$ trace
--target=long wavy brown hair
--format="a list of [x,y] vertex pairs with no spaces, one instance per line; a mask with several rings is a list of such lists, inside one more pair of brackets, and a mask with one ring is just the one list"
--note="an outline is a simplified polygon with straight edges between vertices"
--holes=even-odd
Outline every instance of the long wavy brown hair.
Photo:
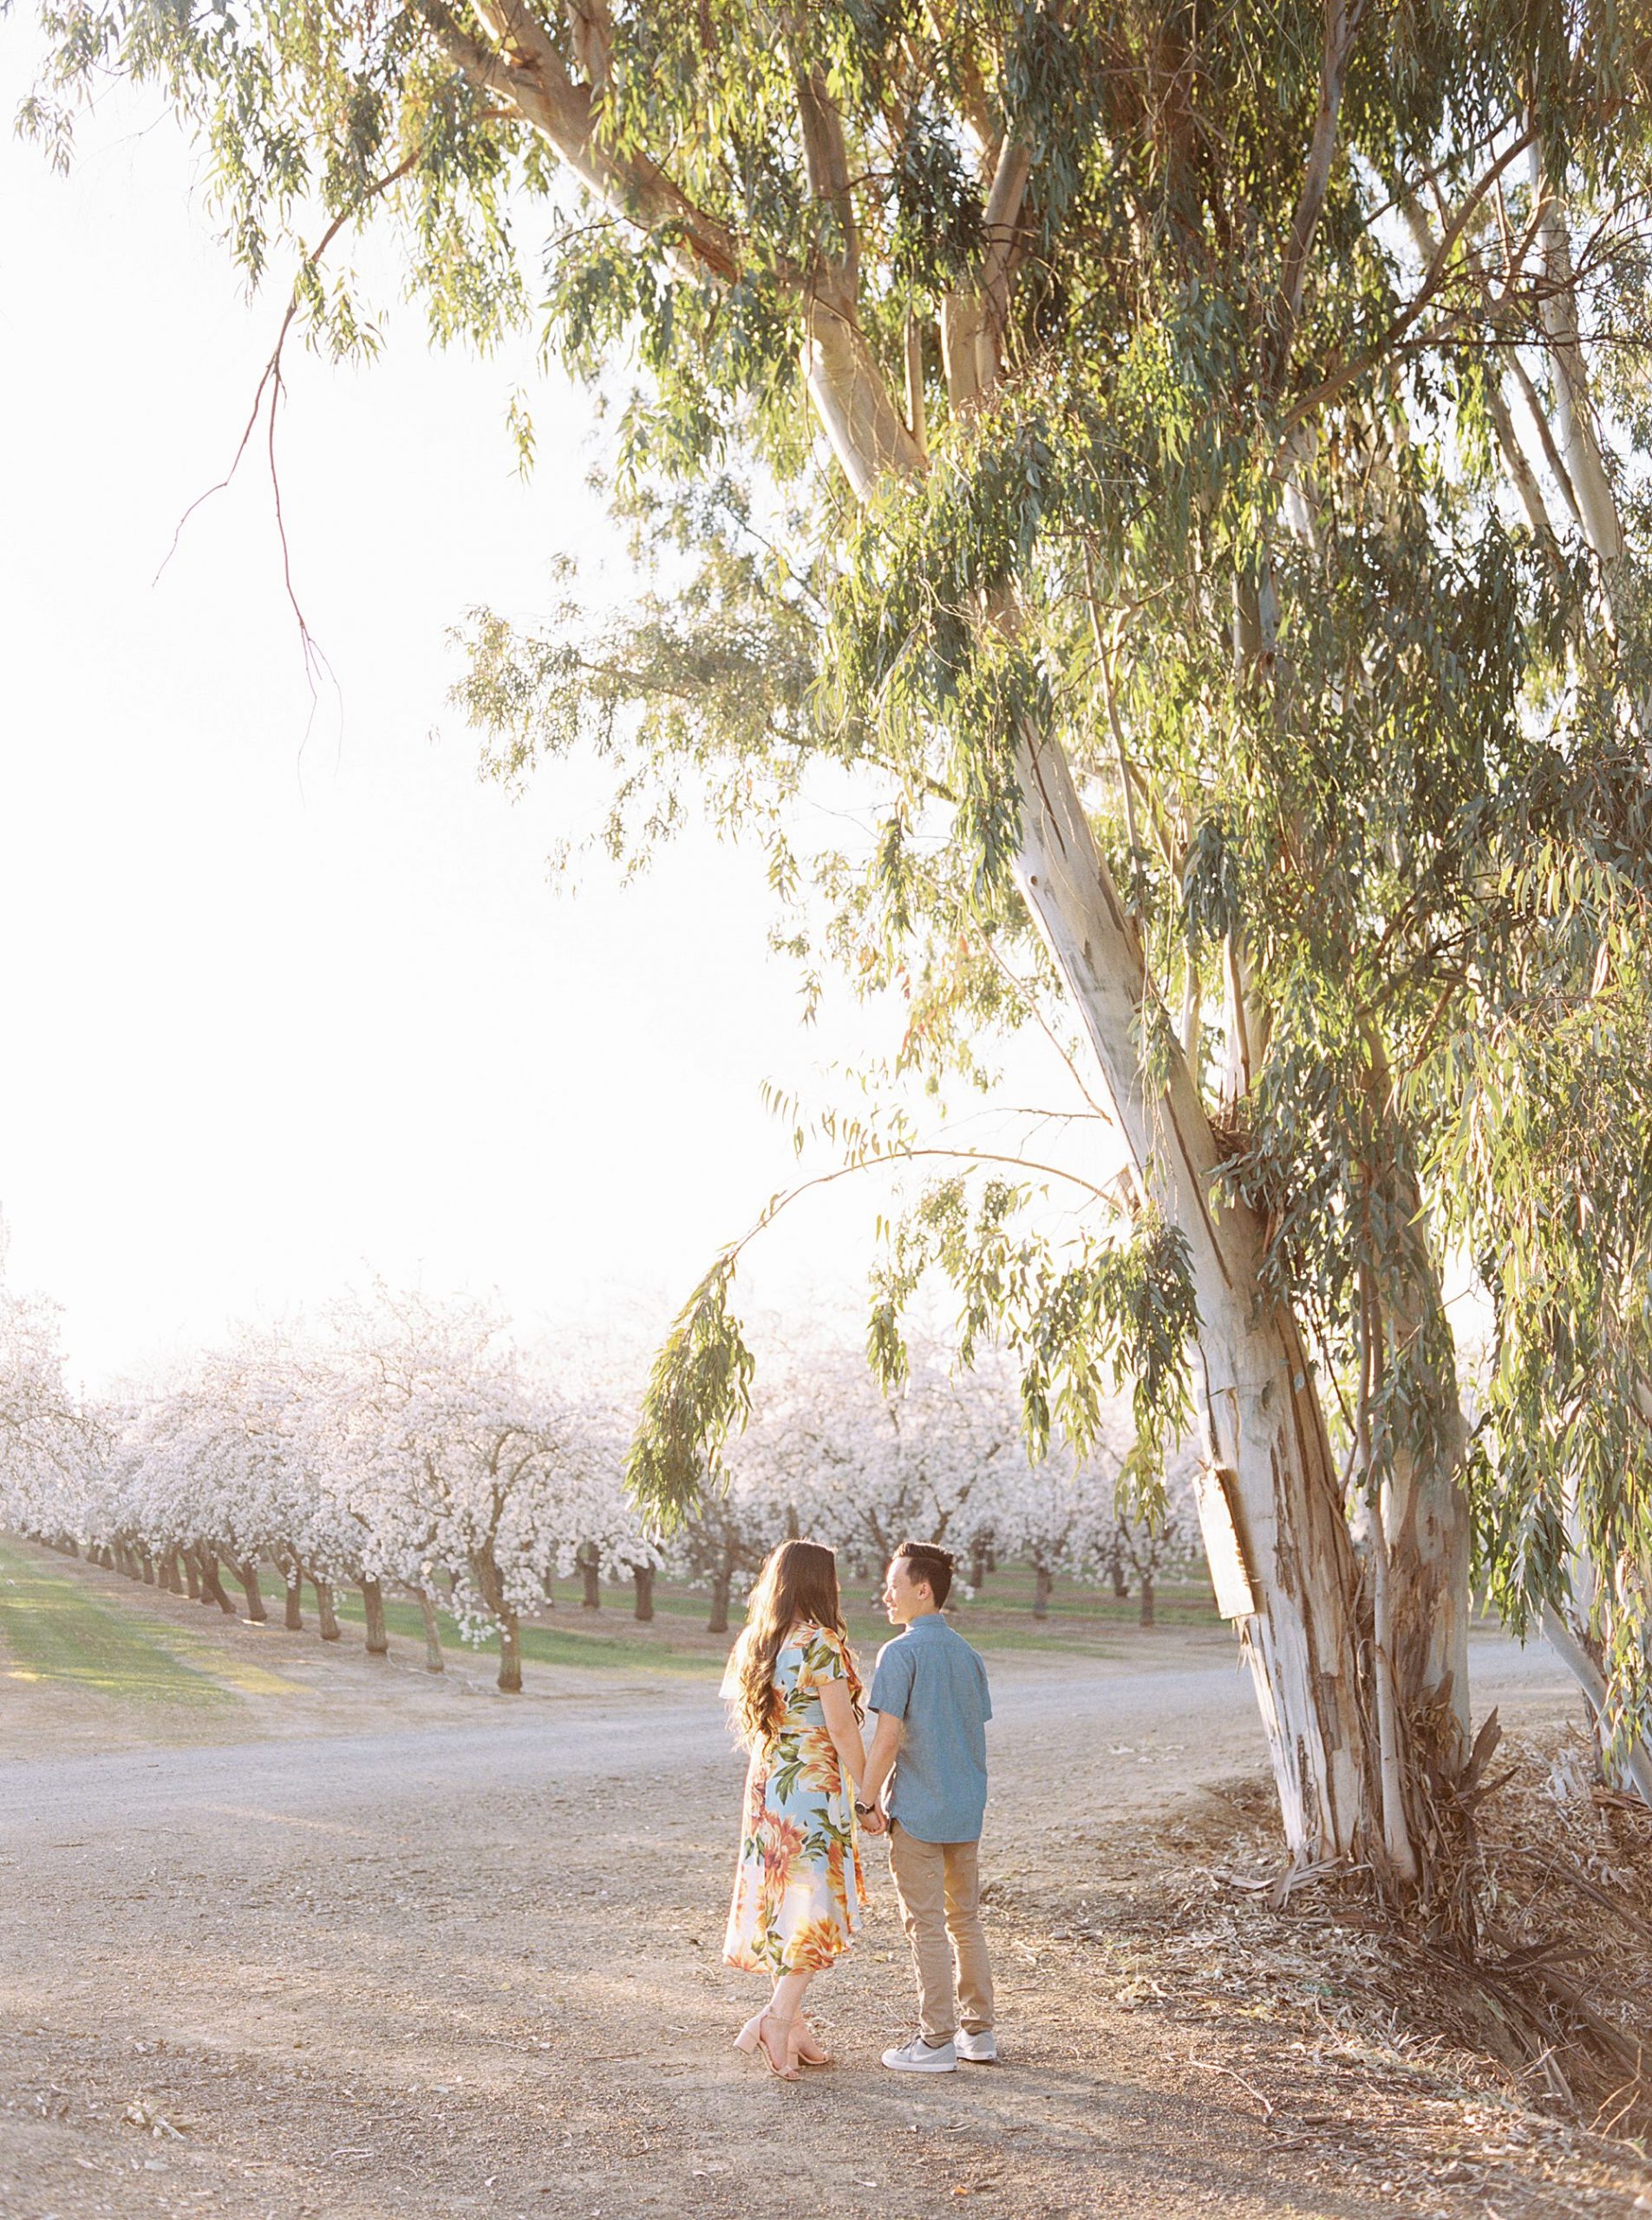
[[[784,1701],[774,1682],[774,1664],[793,1628],[810,1624],[834,1631],[847,1642],[834,1552],[828,1547],[808,1540],[791,1539],[778,1544],[765,1562],[748,1601],[747,1623],[734,1648],[729,1698],[730,1720],[741,1741],[750,1748],[767,1740],[783,1717]],[[861,1685],[850,1663],[848,1683],[857,1717],[862,1717]]]

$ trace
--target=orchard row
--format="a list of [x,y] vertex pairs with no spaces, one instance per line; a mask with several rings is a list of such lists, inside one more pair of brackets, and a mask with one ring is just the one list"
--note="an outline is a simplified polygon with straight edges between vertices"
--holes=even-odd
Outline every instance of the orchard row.
[[520,1624],[545,1607],[553,1579],[580,1577],[591,1603],[604,1577],[633,1584],[637,1616],[651,1616],[653,1581],[662,1571],[708,1591],[714,1632],[776,1541],[802,1532],[833,1544],[855,1574],[872,1571],[908,1536],[952,1547],[976,1582],[992,1557],[1030,1564],[1041,1616],[1057,1573],[1139,1590],[1150,1618],[1155,1580],[1196,1561],[1195,1523],[1179,1492],[1151,1525],[1120,1507],[1118,1485],[1129,1444],[1121,1429],[1083,1465],[1062,1456],[1029,1464],[1014,1393],[991,1369],[957,1376],[920,1361],[898,1398],[879,1394],[857,1355],[831,1348],[787,1358],[761,1381],[751,1420],[697,1514],[669,1537],[651,1530],[626,1494],[627,1397],[515,1348],[491,1309],[380,1290],[336,1307],[320,1331],[251,1334],[143,1395],[92,1405],[66,1392],[48,1309],[0,1294],[0,1523],[225,1610],[264,1616],[258,1568],[275,1567],[295,1626],[303,1583],[314,1587],[323,1637],[336,1636],[336,1590],[360,1590],[369,1652],[384,1649],[386,1595],[415,1597],[424,1611],[429,1663],[440,1669],[439,1611],[452,1612],[467,1640],[499,1642],[501,1688],[520,1688]]

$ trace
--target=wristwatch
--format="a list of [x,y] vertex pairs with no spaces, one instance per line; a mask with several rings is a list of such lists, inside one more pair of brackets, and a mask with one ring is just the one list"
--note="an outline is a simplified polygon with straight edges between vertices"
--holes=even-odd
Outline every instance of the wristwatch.
[[866,1817],[871,1816],[875,1809],[874,1805],[863,1802],[857,1799],[854,1802],[854,1809],[857,1816]]

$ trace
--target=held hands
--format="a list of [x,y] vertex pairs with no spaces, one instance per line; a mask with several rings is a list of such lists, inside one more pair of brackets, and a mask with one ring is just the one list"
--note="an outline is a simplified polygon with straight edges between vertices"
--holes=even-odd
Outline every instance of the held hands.
[[887,1832],[888,1822],[886,1815],[875,1805],[870,1805],[857,1800],[854,1808],[862,1830],[870,1836],[879,1836]]

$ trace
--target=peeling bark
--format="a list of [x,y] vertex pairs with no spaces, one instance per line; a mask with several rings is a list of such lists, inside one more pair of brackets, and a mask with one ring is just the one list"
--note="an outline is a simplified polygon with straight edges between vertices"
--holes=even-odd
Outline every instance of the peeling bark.
[[[1564,1612],[1552,1606],[1545,1609],[1542,1616],[1542,1630],[1546,1639],[1577,1681],[1587,1701],[1597,1733],[1608,1696],[1604,1676]],[[1621,1765],[1621,1773],[1648,1805],[1652,1807],[1652,1753],[1643,1741],[1632,1743]]]
[[1151,1094],[1142,1075],[1137,1037],[1148,983],[1140,945],[1090,832],[1064,754],[1051,743],[1023,741],[1018,767],[1022,807],[1020,884],[1100,1064],[1139,1181],[1188,1239],[1201,1323],[1198,1358],[1206,1456],[1237,1476],[1237,1513],[1259,1608],[1240,1628],[1268,1736],[1288,1842],[1299,1862],[1351,1855],[1362,1842],[1371,1757],[1361,1691],[1356,1637],[1359,1582],[1325,1426],[1294,1318],[1263,1296],[1264,1230],[1244,1205],[1212,1204],[1219,1159],[1211,1126],[1183,1059],[1172,1057],[1167,1091]]

